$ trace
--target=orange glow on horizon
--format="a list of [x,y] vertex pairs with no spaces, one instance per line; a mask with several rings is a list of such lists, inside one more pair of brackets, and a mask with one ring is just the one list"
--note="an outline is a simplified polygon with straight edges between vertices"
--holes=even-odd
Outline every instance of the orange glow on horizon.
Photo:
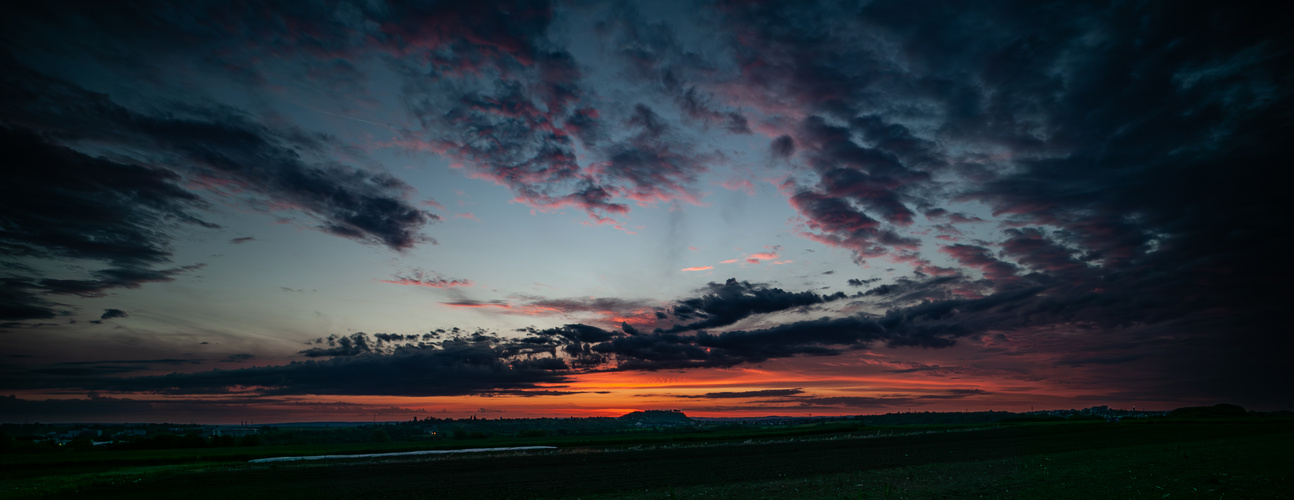
[[[207,410],[232,405],[242,407],[246,398],[260,398],[254,409],[264,423],[312,421],[397,421],[415,418],[464,418],[613,417],[634,411],[678,409],[692,417],[815,416],[876,414],[909,411],[1028,411],[1029,407],[1062,409],[1121,403],[1117,400],[1093,400],[1098,391],[1039,371],[1024,379],[1000,361],[980,362],[975,370],[949,371],[975,356],[978,349],[995,345],[967,343],[946,351],[857,351],[837,357],[798,357],[771,359],[758,364],[724,368],[701,368],[648,371],[605,371],[568,374],[562,382],[538,384],[513,393],[449,396],[272,395],[272,388],[246,387],[233,394],[185,395],[115,392],[93,396],[151,403],[159,412],[173,404],[178,419],[243,419],[247,410],[219,413]],[[22,399],[83,399],[82,395],[16,391]],[[1172,401],[1136,401],[1137,408],[1174,408]],[[500,307],[505,304],[468,304],[461,307]],[[931,367],[932,371],[909,371],[914,367]]]

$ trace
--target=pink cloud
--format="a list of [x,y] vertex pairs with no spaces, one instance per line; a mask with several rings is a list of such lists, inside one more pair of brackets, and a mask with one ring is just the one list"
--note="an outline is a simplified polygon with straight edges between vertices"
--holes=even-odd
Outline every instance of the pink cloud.
[[576,316],[581,317],[577,321],[598,325],[614,330],[625,323],[638,327],[655,327],[659,321],[656,314],[660,309],[654,305],[640,301],[609,298],[581,297],[579,298],[538,299],[525,302],[516,302],[464,300],[440,303],[445,306],[459,308],[490,309],[502,314],[540,317],[559,316]]
[[796,231],[803,237],[827,245],[846,249],[853,252],[856,261],[878,257],[894,252],[915,251],[920,247],[920,241],[914,238],[902,236],[890,229],[882,227],[880,222],[866,215],[847,199],[827,195],[811,190],[803,190],[789,180],[782,187],[782,191],[790,196],[790,203],[803,217],[799,220],[807,230]]
[[690,267],[681,269],[681,271],[689,272],[710,270],[713,269],[713,266],[698,266],[694,267]]
[[459,218],[468,219],[480,222],[480,220],[473,214],[469,212],[460,213],[455,215],[454,217]]
[[952,276],[959,273],[956,269],[939,266],[935,265],[927,259],[922,258],[912,250],[887,255],[885,259],[898,263],[906,263],[912,266],[915,271],[932,276]]
[[941,247],[940,252],[950,256],[957,260],[962,265],[980,270],[986,279],[997,281],[1014,282],[1017,278],[1018,268],[1014,265],[997,259],[992,256],[987,248],[976,246],[960,244]]
[[751,181],[746,179],[732,179],[725,182],[721,185],[725,188],[734,191],[743,191],[748,195],[754,196],[756,194],[755,187]]
[[730,264],[738,262],[738,259],[728,259],[730,260],[726,260],[719,262],[722,264]]
[[766,252],[760,252],[748,254],[744,257],[745,261],[752,264],[758,264],[764,261],[774,261],[780,258],[779,253],[781,249],[780,245],[771,246],[765,245]]

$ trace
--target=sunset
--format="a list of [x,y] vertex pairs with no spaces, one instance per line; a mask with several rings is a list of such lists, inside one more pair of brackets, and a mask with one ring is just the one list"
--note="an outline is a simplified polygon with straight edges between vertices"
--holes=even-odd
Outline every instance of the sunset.
[[1221,3],[574,1],[5,2],[0,11],[0,140],[7,155],[0,199],[0,419],[9,424],[162,423],[213,425],[605,417],[664,410],[704,419],[1112,409],[1162,412],[1227,403],[1260,413],[1290,410],[1287,235],[1276,172],[1291,130],[1291,29],[1288,12]]

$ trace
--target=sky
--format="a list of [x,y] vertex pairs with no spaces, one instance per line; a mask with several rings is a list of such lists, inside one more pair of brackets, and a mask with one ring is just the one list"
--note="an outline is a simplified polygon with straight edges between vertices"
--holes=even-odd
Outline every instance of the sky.
[[609,416],[645,409],[680,409],[692,416],[847,415],[913,411],[1020,411],[1098,406],[1160,410],[1226,402],[1260,410],[1290,409],[1289,232],[1286,185],[1275,178],[1291,133],[1294,26],[1280,7],[1228,2],[959,2],[557,1],[83,2],[47,1],[0,4],[0,378],[0,420],[11,422],[262,422]]

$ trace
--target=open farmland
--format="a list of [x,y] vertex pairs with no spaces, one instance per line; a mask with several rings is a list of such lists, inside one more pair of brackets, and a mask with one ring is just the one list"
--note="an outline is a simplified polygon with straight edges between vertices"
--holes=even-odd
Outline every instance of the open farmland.
[[1280,498],[1292,491],[1288,451],[1294,443],[1294,426],[1284,420],[1256,421],[1177,421],[1102,423],[1015,424],[985,429],[861,438],[842,435],[734,442],[565,447],[558,451],[446,458],[373,459],[287,464],[221,463],[103,475],[76,488],[53,492],[5,490],[10,497],[170,498],[181,492],[189,498],[288,498],[333,496],[386,498],[753,497],[848,498],[1102,497],[1159,498]]

